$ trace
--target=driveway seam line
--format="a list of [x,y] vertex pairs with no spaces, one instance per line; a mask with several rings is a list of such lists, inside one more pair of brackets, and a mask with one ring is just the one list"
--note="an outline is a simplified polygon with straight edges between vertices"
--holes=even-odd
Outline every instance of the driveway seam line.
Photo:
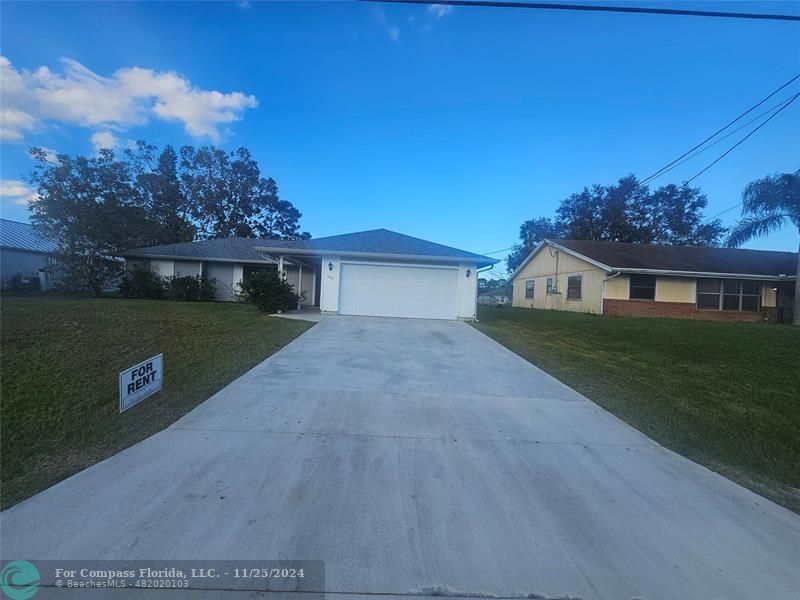
[[308,431],[287,431],[254,429],[250,430],[234,429],[224,429],[181,427],[171,427],[176,430],[205,432],[236,433],[278,434],[289,435],[305,435],[321,437],[356,437],[398,439],[429,441],[451,441],[505,443],[517,443],[541,445],[568,445],[622,447],[659,447],[655,444],[630,444],[599,442],[566,442],[538,440],[464,438],[417,436],[389,435],[383,434],[369,434]]

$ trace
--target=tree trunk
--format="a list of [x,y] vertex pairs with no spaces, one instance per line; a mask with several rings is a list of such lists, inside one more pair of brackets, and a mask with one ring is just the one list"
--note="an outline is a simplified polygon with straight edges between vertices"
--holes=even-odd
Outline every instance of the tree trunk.
[[800,326],[800,247],[798,250],[798,261],[795,284],[795,293],[793,307],[793,326]]

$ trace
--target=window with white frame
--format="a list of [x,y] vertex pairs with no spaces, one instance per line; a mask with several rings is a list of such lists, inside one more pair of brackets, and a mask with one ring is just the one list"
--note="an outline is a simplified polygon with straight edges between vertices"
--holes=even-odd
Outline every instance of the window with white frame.
[[751,280],[717,279],[697,279],[697,309],[748,312],[758,312],[760,305],[760,282]]
[[546,292],[547,294],[551,294],[555,293],[554,282],[553,278],[547,278],[546,288]]

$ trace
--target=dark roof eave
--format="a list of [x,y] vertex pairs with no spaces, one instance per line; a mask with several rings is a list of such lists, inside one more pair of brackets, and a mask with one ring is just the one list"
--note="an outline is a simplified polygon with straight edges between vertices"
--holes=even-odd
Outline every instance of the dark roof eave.
[[123,258],[147,258],[165,260],[207,261],[212,262],[249,263],[257,263],[274,264],[275,260],[269,259],[235,258],[207,256],[168,255],[164,254],[141,253],[133,252],[125,252],[117,255]]
[[792,274],[757,274],[718,272],[688,271],[668,270],[640,268],[610,267],[612,272],[639,274],[649,274],[682,277],[719,278],[752,279],[757,280],[783,281],[796,279],[796,275]]

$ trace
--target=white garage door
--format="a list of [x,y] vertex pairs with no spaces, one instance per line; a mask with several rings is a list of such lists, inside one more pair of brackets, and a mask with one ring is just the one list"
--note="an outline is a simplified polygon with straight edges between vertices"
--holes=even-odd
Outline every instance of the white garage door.
[[457,319],[458,272],[456,268],[426,267],[403,265],[396,266],[348,263],[342,263],[340,277],[339,313],[349,315],[381,316],[438,319]]

